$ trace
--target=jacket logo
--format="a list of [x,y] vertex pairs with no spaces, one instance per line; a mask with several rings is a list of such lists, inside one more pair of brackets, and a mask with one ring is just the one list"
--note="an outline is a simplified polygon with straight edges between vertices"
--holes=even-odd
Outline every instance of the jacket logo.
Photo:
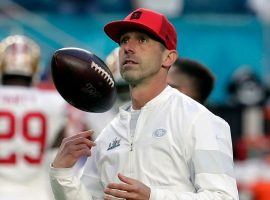
[[120,144],[121,139],[119,139],[115,138],[112,142],[110,142],[109,146],[107,150],[107,151],[115,148],[121,145]]
[[159,138],[164,136],[167,132],[167,130],[162,128],[160,128],[156,129],[153,133],[153,137]]

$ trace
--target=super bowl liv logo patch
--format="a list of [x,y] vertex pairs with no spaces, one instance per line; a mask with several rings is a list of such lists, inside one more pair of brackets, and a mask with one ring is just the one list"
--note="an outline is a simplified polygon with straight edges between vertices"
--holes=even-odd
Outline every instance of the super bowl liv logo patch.
[[115,138],[111,143],[110,141],[109,148],[108,146],[107,151],[115,148],[121,145],[120,144],[121,139],[119,139]]
[[160,138],[167,134],[167,130],[163,128],[159,128],[157,129],[153,132],[152,136],[156,138]]

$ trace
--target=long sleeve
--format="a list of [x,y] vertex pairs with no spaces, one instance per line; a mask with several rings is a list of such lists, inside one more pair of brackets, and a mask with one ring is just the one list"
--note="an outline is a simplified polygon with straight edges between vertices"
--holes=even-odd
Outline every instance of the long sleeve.
[[[104,195],[103,191],[104,189],[101,183],[98,168],[96,164],[96,148],[93,148],[92,154],[89,158],[84,157],[77,162],[73,168],[59,168],[61,169],[51,167],[50,172],[50,180],[52,189],[56,200],[92,200],[103,199],[103,195]],[[79,167],[83,167],[83,173],[81,176],[82,169]]]
[[179,188],[173,188],[151,187],[151,193],[150,200],[207,200],[211,199],[216,200],[239,200],[235,178],[233,176],[233,162],[231,138],[229,125],[225,121],[218,117],[213,115],[206,111],[202,111],[199,115],[193,122],[187,138],[191,138],[187,142],[187,151],[189,155],[188,163],[190,170],[191,177],[190,178],[195,188],[195,192],[181,192]]
[[80,178],[74,174],[74,173],[72,168],[61,169],[51,168],[50,171],[50,180],[52,189],[56,200],[91,200],[90,196],[87,191],[83,184],[80,182]]

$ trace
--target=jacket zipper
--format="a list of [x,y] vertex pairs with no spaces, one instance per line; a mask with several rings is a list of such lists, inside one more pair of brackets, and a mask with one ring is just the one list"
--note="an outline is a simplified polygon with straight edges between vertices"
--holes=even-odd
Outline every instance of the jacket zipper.
[[130,147],[130,151],[133,151],[133,141],[131,141]]
[[[129,153],[130,169],[130,175],[133,176],[134,170],[134,152],[135,154],[134,149],[134,139],[136,134],[137,126],[140,117],[138,116],[139,118],[137,119],[136,126],[133,133],[131,133],[131,129],[129,129],[130,145]],[[131,116],[130,114],[130,121],[132,117]]]
[[131,140],[129,154],[129,158],[130,164],[129,162],[130,166],[130,174],[132,177],[133,173],[133,153],[134,155],[133,148],[133,138],[135,137],[131,137]]

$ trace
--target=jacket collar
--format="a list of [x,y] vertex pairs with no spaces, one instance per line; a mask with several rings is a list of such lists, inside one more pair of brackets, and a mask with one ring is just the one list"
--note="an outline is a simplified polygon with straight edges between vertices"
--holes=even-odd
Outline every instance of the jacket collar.
[[[162,102],[166,101],[169,97],[171,95],[168,95],[172,92],[173,88],[169,86],[167,86],[161,93],[145,104],[141,109],[142,110],[148,109],[154,107],[158,105]],[[126,115],[126,114],[130,113],[131,102],[128,102],[119,108],[120,115]]]

